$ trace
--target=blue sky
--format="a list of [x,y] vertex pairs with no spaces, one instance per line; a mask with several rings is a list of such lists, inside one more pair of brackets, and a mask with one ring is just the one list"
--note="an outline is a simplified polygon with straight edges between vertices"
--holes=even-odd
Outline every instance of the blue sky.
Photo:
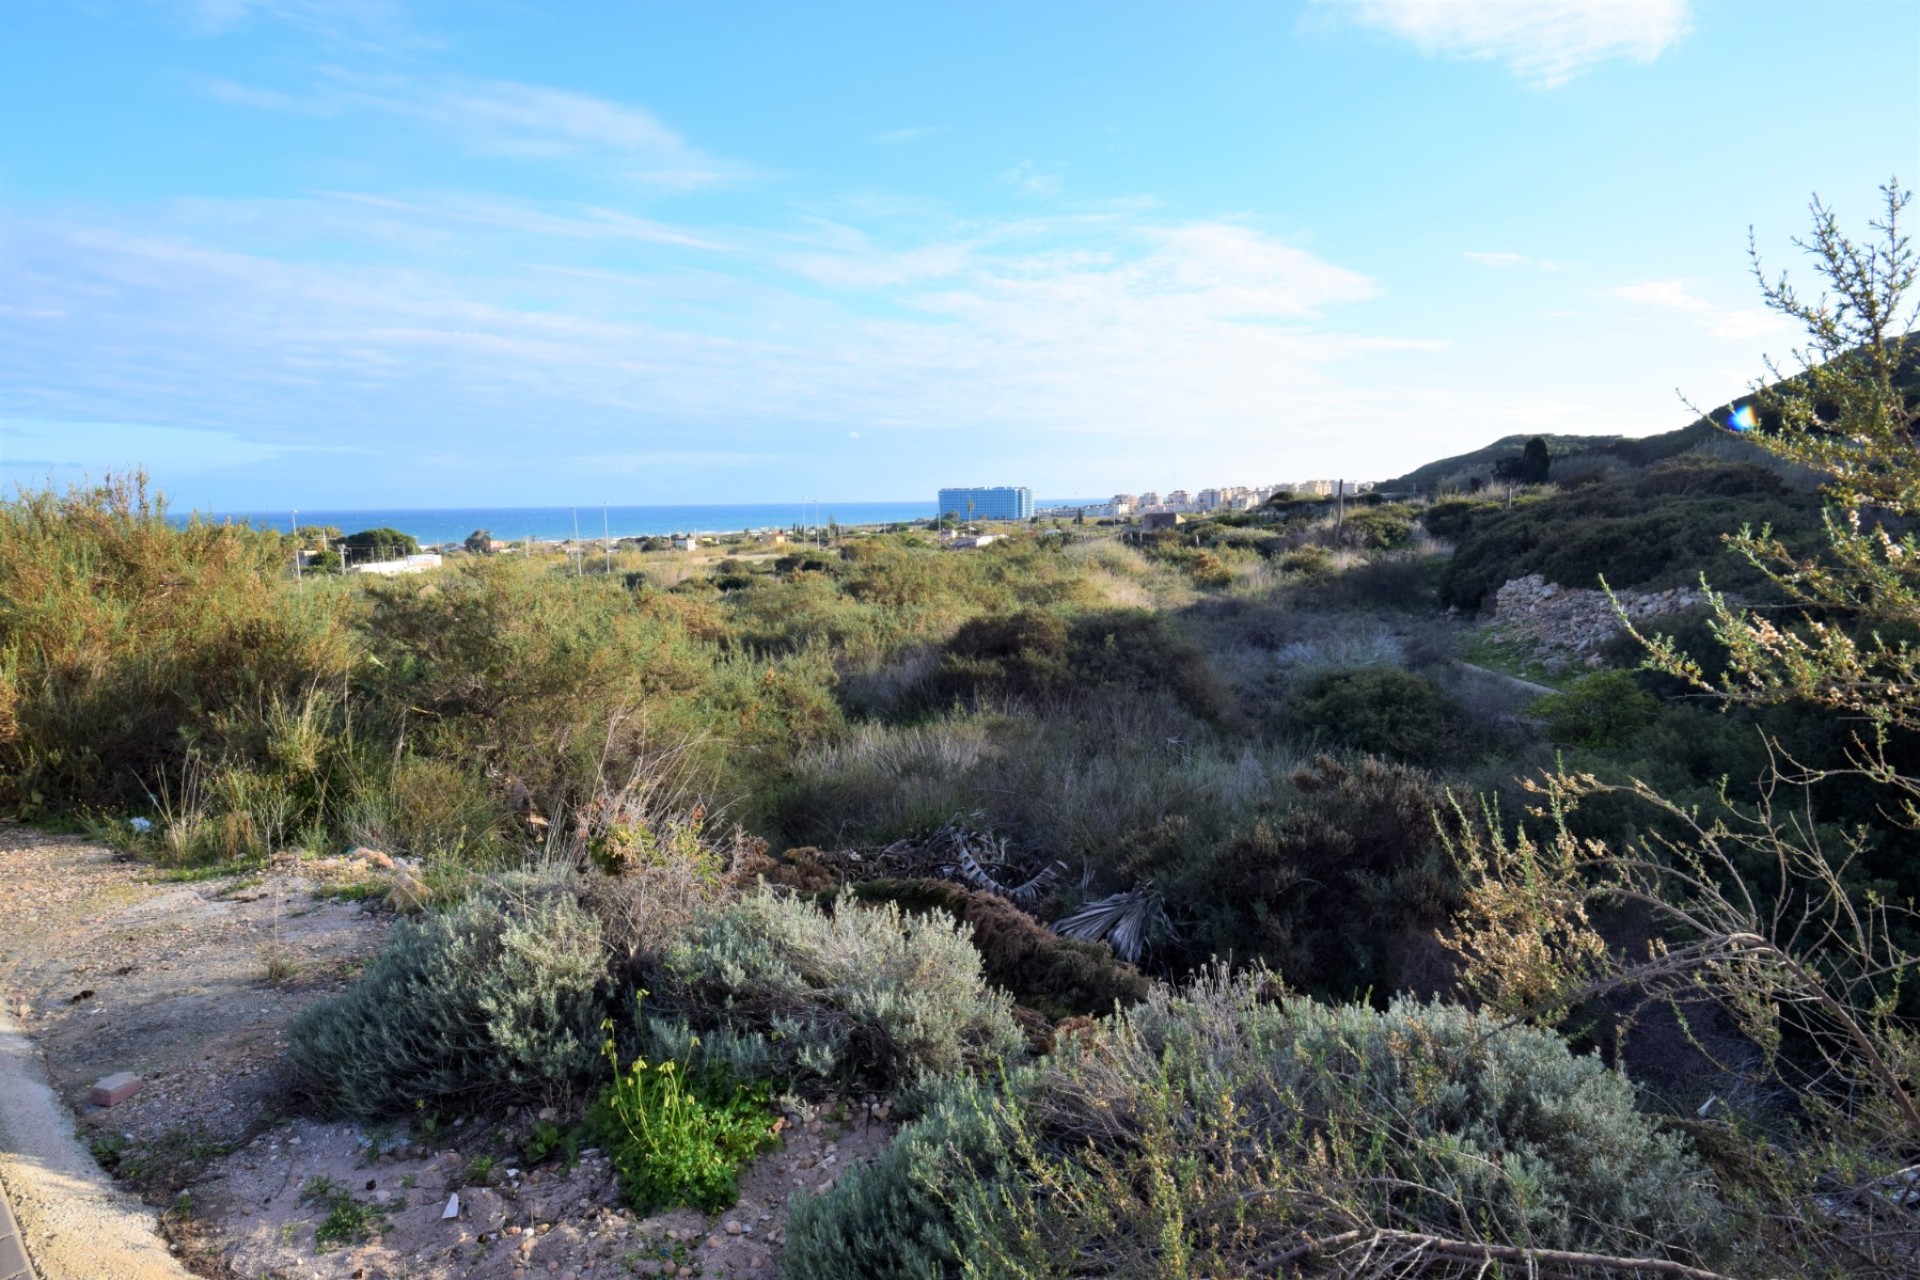
[[1790,244],[1816,191],[1862,232],[1880,182],[1920,170],[1920,5],[1629,0],[1358,0],[1354,3],[700,3],[345,0],[5,0],[0,7],[0,476],[13,483],[143,465],[179,504],[211,508],[929,498],[939,484],[1022,483],[1058,496],[1335,476],[1378,478],[1515,431],[1649,433],[1687,421],[1676,387],[1703,405],[1735,395],[1796,337],[1759,308],[1744,256],[1750,224],[1768,261],[1806,275]]

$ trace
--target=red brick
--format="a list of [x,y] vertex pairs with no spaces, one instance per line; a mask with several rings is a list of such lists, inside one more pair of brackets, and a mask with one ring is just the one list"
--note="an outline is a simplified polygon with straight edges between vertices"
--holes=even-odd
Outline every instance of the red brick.
[[123,1102],[135,1094],[142,1085],[141,1079],[131,1073],[120,1072],[101,1079],[91,1088],[89,1100],[92,1104],[103,1107],[111,1107]]

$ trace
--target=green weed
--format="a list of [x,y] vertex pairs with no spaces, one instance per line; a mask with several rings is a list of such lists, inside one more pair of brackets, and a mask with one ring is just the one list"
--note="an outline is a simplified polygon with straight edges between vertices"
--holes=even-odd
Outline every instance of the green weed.
[[739,1171],[753,1155],[773,1145],[776,1133],[769,1085],[737,1083],[719,1072],[690,1073],[676,1061],[649,1062],[641,1057],[622,1067],[609,1020],[604,1052],[616,1075],[593,1110],[590,1122],[614,1163],[625,1197],[641,1211],[686,1204],[714,1213],[737,1201]]
[[307,1179],[301,1190],[301,1201],[324,1210],[326,1215],[315,1230],[315,1244],[318,1251],[324,1253],[336,1247],[364,1243],[391,1227],[388,1212],[393,1206],[378,1206],[355,1199],[344,1187],[321,1174]]

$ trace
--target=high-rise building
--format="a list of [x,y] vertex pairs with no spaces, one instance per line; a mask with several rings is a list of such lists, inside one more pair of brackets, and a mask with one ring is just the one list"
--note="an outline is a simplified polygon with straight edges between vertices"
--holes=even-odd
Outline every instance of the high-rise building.
[[938,493],[938,513],[943,517],[951,515],[963,520],[1027,520],[1033,517],[1033,497],[1029,487],[997,487],[943,488]]

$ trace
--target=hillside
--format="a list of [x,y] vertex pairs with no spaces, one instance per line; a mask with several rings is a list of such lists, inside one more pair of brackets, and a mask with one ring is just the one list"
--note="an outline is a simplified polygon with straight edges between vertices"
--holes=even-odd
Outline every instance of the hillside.
[[[1639,437],[1612,435],[1589,436],[1541,434],[1555,463],[1576,459],[1604,466],[1610,462],[1641,468],[1685,454],[1710,450],[1724,461],[1765,464],[1766,455],[1720,428],[1735,408],[1753,397],[1743,396],[1711,409],[1706,415],[1674,431]],[[1498,461],[1519,457],[1531,434],[1515,434],[1498,439],[1481,449],[1432,461],[1377,487],[1385,492],[1431,494],[1449,482],[1465,487],[1474,478],[1487,479]],[[1920,342],[1911,345],[1897,379],[1911,398],[1920,398]],[[1789,385],[1793,378],[1774,385]]]
[[[1711,440],[1726,439],[1726,434],[1702,419],[1676,430],[1644,437],[1630,437],[1615,435],[1589,436],[1543,434],[1550,456],[1557,464],[1570,459],[1613,459],[1630,466],[1642,466],[1697,450]],[[1465,484],[1471,477],[1488,478],[1497,462],[1519,456],[1531,435],[1517,434],[1501,438],[1480,449],[1431,461],[1404,475],[1379,484],[1377,488],[1394,493],[1431,493],[1449,481]],[[1710,416],[1722,418],[1731,406],[1723,406]]]

